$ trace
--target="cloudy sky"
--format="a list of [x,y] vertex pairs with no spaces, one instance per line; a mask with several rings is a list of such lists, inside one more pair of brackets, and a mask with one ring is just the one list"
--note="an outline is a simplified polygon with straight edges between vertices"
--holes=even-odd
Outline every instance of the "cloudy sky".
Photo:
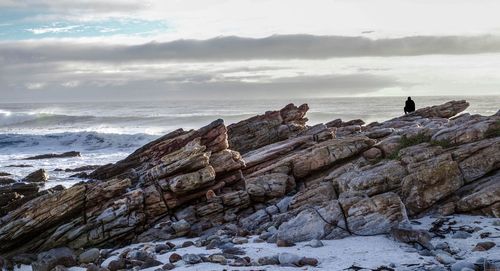
[[460,95],[492,95],[500,93],[500,1],[438,0],[167,0],[150,1],[113,0],[0,0],[0,102],[178,99],[237,99],[294,97]]

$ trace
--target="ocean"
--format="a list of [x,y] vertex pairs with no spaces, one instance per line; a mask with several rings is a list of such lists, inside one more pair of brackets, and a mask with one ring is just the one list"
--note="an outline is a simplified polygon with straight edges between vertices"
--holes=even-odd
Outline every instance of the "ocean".
[[[367,123],[374,121],[383,121],[403,114],[403,107],[406,97],[364,97],[355,98],[287,99],[257,100],[175,101],[134,102],[51,103],[0,103],[0,172],[9,172],[19,179],[38,168],[46,169],[51,179],[45,187],[49,188],[59,184],[69,186],[80,180],[68,177],[74,173],[53,170],[79,167],[85,165],[100,165],[114,162],[125,157],[137,148],[162,135],[178,128],[191,129],[203,126],[221,117],[227,125],[270,110],[277,110],[292,102],[296,104],[308,103],[310,108],[308,115],[310,125],[327,122],[337,118],[345,120],[362,119]],[[492,115],[500,109],[500,95],[496,96],[444,97],[439,96],[425,97],[413,97],[418,108],[443,103],[450,100],[467,99],[471,105],[466,112],[473,114]],[[29,156],[48,153],[59,153],[67,151],[80,151],[83,157],[40,160],[21,160]],[[27,165],[32,167],[12,167],[12,165]]]

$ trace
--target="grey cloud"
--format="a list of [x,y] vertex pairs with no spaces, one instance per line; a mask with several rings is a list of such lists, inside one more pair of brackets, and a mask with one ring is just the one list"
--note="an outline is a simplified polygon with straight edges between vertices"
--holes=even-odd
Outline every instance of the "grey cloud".
[[205,40],[179,40],[161,43],[155,42],[139,45],[115,45],[87,44],[67,42],[13,42],[0,44],[0,60],[3,64],[26,62],[74,61],[109,62],[143,62],[176,61],[194,62],[205,61],[229,61],[259,59],[320,59],[342,57],[360,57],[369,56],[380,57],[403,56],[412,56],[434,54],[475,54],[500,52],[500,37],[487,35],[481,36],[417,36],[388,39],[371,39],[363,37],[329,36],[299,35],[276,35],[265,38],[222,37]]
[[299,76],[264,80],[259,82],[246,82],[239,80],[221,79],[215,74],[184,74],[177,76],[173,76],[160,79],[131,79],[124,76],[113,77],[106,81],[104,77],[97,79],[92,76],[76,86],[69,88],[55,80],[42,82],[38,82],[35,77],[31,84],[46,83],[42,89],[26,89],[26,82],[18,82],[8,89],[0,87],[0,95],[7,100],[12,101],[47,101],[73,101],[110,100],[177,99],[247,99],[288,97],[292,98],[313,97],[368,93],[387,87],[399,85],[398,81],[390,77],[367,74],[307,76]]

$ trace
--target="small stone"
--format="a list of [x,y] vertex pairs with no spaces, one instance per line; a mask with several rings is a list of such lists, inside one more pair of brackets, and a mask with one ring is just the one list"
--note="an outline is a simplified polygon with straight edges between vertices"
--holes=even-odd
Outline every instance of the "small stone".
[[278,257],[280,265],[285,266],[295,266],[299,264],[299,262],[301,259],[298,255],[286,252],[278,254]]
[[444,253],[440,253],[436,256],[436,260],[441,263],[445,265],[449,265],[454,263],[457,261],[454,258]]
[[227,259],[223,256],[225,255],[217,254],[213,254],[208,257],[209,261],[213,263],[216,263],[224,265],[227,264]]
[[237,255],[244,255],[245,253],[245,251],[240,248],[234,247],[228,247],[230,248],[226,248],[222,250],[222,253],[226,254]]
[[235,261],[233,261],[228,265],[233,266],[239,267],[244,266],[248,266],[250,263],[246,258],[242,258],[238,257],[233,260]]
[[471,237],[472,235],[469,233],[463,231],[459,231],[455,233],[452,236],[453,239],[466,239]]
[[158,253],[159,253],[170,250],[170,247],[168,245],[164,244],[158,244],[156,245],[155,246],[155,252]]
[[500,226],[500,220],[497,220],[493,221],[492,225],[495,226]]
[[49,271],[59,265],[62,265],[67,267],[71,267],[77,265],[76,257],[71,249],[65,247],[61,248],[57,248],[49,250],[50,251],[40,253],[37,258],[37,261],[32,263],[32,269],[36,271]]
[[123,259],[119,259],[109,262],[109,263],[107,268],[111,271],[116,271],[121,269],[125,269],[126,265],[125,260]]
[[308,265],[311,266],[317,266],[318,264],[318,260],[314,258],[303,257],[299,262],[299,264],[297,265],[302,266]]
[[182,259],[182,255],[181,257],[180,255],[176,253],[172,253],[169,257],[169,261],[170,263],[174,263],[180,261]]
[[451,265],[451,271],[463,271],[465,268],[474,270],[475,269],[475,265],[473,263],[465,261],[460,261]]
[[176,246],[174,243],[170,242],[168,242],[164,243],[170,247],[170,249],[174,249]]
[[57,266],[50,271],[66,271],[68,270],[65,266],[59,265]]
[[257,262],[261,265],[278,265],[280,263],[279,260],[278,255],[273,255],[275,256],[267,256],[259,258]]
[[322,242],[322,241],[315,239],[314,239],[310,241],[307,245],[312,247],[313,248],[323,247],[325,245]]
[[99,249],[95,248],[94,248],[87,250],[80,254],[78,258],[80,263],[94,263],[98,260],[100,256],[100,252]]
[[155,259],[149,259],[145,261],[140,267],[142,269],[150,268],[153,267],[162,265],[163,263]]
[[257,237],[255,238],[254,238],[252,242],[255,243],[262,243],[266,241],[258,237]]
[[291,247],[296,245],[292,242],[287,240],[279,239],[278,239],[276,243],[277,246],[280,247]]
[[167,263],[161,267],[163,268],[161,269],[166,270],[173,270],[175,267],[175,265],[171,263]]
[[186,241],[180,246],[183,248],[189,247],[194,245],[194,242],[190,241]]
[[486,242],[482,242],[478,243],[472,251],[486,251],[496,246],[497,245],[493,242],[488,241]]
[[182,260],[187,263],[190,264],[196,264],[202,262],[202,258],[199,255],[195,254],[186,254],[182,256]]
[[232,239],[232,243],[237,244],[241,244],[248,243],[248,239],[244,237],[237,237]]

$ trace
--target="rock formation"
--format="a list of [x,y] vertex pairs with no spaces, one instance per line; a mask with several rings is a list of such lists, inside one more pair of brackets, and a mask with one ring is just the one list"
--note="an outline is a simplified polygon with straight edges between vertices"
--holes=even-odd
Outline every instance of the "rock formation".
[[[465,114],[449,119],[469,106],[466,101],[453,101],[437,106],[420,109],[411,114],[380,123],[366,124],[358,120],[348,122],[336,121],[323,125],[307,126],[305,115],[309,107],[289,105],[279,111],[273,111],[227,126],[221,119],[197,130],[176,130],[144,146],[119,162],[100,167],[88,175],[90,181],[80,183],[68,189],[37,194],[29,201],[9,210],[0,220],[0,254],[10,256],[25,252],[42,252],[62,246],[73,248],[110,247],[137,241],[166,240],[181,236],[198,235],[230,225],[238,225],[239,230],[258,234],[265,233],[267,242],[294,242],[307,240],[340,238],[350,235],[373,235],[411,228],[408,217],[416,217],[431,213],[468,213],[500,217],[499,185],[500,179],[500,115],[484,116]],[[4,192],[13,198],[20,190],[0,188],[2,209],[9,201],[4,201]]]

